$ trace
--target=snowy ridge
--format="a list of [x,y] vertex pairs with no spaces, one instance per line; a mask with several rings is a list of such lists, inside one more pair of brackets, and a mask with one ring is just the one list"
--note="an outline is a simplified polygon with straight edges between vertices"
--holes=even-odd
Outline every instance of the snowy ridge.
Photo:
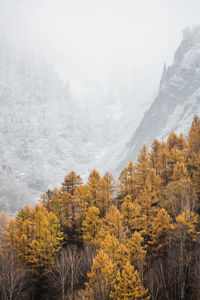
[[127,164],[129,160],[135,161],[138,154],[143,144],[146,144],[149,148],[155,138],[161,139],[165,139],[169,134],[172,131],[179,133],[187,134],[193,118],[194,114],[200,114],[200,26],[195,26],[195,27],[185,29],[183,33],[183,39],[181,44],[175,53],[173,66],[168,67],[164,66],[163,73],[160,83],[160,87],[156,98],[150,108],[145,114],[142,121],[129,141],[126,145],[125,151],[128,152],[125,159],[122,159],[120,164],[116,170],[119,174],[119,170]]

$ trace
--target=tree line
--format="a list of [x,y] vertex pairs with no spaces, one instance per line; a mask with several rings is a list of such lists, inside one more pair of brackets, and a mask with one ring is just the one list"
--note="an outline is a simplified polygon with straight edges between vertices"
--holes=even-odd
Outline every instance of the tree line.
[[132,161],[122,170],[117,183],[108,171],[101,177],[98,171],[94,169],[90,172],[87,183],[84,184],[80,176],[73,171],[66,176],[60,188],[49,190],[41,196],[39,204],[32,208],[27,206],[20,210],[15,219],[8,221],[3,213],[0,216],[1,249],[0,254],[0,299],[76,299],[105,300],[114,299],[118,300],[139,299],[193,300],[200,299],[200,134],[200,118],[195,115],[187,138],[172,132],[166,141],[154,140],[150,149],[143,145],[135,165]]

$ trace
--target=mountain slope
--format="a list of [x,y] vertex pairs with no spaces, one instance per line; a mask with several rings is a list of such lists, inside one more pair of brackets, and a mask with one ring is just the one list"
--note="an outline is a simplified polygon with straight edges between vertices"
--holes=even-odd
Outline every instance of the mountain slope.
[[[85,177],[96,166],[103,174],[108,168],[110,148],[117,151],[123,146],[119,143],[122,133],[128,124],[123,122],[124,116],[120,99],[113,99],[94,83],[87,86],[78,86],[75,93],[71,91],[69,84],[65,84],[59,77],[51,65],[44,60],[21,49],[12,48],[9,43],[2,41],[0,45],[0,183],[0,209],[17,210],[22,206],[38,199],[41,193],[60,183],[68,172],[73,170]],[[129,135],[124,136],[123,141],[127,142],[132,129],[129,125]]]
[[145,114],[142,121],[127,144],[121,156],[121,162],[117,169],[119,171],[130,160],[135,160],[143,144],[150,146],[152,142],[155,138],[161,139],[165,139],[172,130],[178,133],[186,134],[192,121],[194,114],[200,114],[200,25],[191,29],[184,30],[182,42],[175,54],[173,65],[167,68],[164,66],[163,72],[157,97],[156,98],[150,108]]

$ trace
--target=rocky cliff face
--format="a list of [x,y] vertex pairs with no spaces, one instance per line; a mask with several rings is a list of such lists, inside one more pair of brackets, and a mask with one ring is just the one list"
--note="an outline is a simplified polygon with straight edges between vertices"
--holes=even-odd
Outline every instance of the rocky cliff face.
[[200,26],[184,30],[182,43],[175,53],[173,66],[168,67],[164,66],[162,77],[160,83],[160,87],[156,98],[150,108],[145,114],[142,121],[129,141],[126,145],[122,154],[122,162],[117,170],[125,166],[126,163],[131,160],[135,161],[138,154],[143,144],[150,146],[152,142],[155,138],[161,139],[165,139],[169,134],[172,131],[179,133],[181,132],[186,135],[191,124],[194,114],[200,114]]

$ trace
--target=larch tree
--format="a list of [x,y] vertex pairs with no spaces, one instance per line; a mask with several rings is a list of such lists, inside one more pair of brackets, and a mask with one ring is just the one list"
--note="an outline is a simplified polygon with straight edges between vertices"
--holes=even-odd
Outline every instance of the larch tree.
[[158,175],[159,170],[158,166],[159,160],[159,154],[161,150],[162,146],[160,142],[156,139],[155,139],[152,144],[150,153],[149,162],[150,164],[150,168],[152,168],[156,170],[156,174]]
[[87,298],[85,299],[100,300],[107,300],[113,287],[113,281],[116,275],[116,266],[112,262],[108,255],[102,250],[101,249],[95,258],[94,257],[93,264],[91,270],[91,271],[88,275],[89,280],[86,284],[86,288]]
[[148,242],[151,250],[152,255],[158,257],[166,255],[167,248],[169,247],[169,242],[170,232],[172,228],[172,222],[171,218],[164,208],[160,209],[157,215],[152,224],[152,232],[150,235],[150,241]]
[[134,300],[149,300],[151,296],[148,296],[148,290],[143,287],[137,270],[136,270],[128,261],[122,270],[123,271],[118,270],[115,281],[114,286],[114,290],[110,295],[111,299],[118,300],[129,300],[127,299]]
[[132,235],[127,241],[126,246],[127,247],[129,251],[130,259],[131,264],[135,266],[139,272],[140,278],[143,284],[143,278],[144,270],[146,255],[147,251],[145,250],[144,239],[139,232],[135,231]]
[[105,216],[106,212],[111,205],[112,205],[114,200],[113,198],[115,187],[115,182],[113,177],[110,173],[106,172],[106,173],[100,181],[99,183],[99,187],[97,199],[96,204],[97,206],[100,210],[101,216]]
[[132,161],[130,161],[127,167],[124,168],[120,174],[119,179],[118,192],[118,196],[121,200],[120,201],[121,204],[123,198],[124,198],[129,195],[130,197],[131,195],[132,201],[135,197],[135,166]]
[[8,246],[15,251],[23,262],[26,263],[32,267],[34,271],[45,270],[46,268],[54,263],[54,254],[58,252],[62,246],[63,236],[58,219],[52,212],[49,213],[45,208],[37,204],[33,209],[27,207],[20,212],[17,217],[15,221],[11,220],[8,226],[6,236]]
[[98,233],[99,233],[102,222],[100,218],[99,219],[100,212],[98,208],[93,206],[91,207],[89,207],[87,212],[85,220],[83,220],[82,227],[83,234],[83,238],[85,242],[95,243],[97,238]]
[[144,234],[145,232],[145,226],[147,217],[142,213],[142,208],[138,203],[134,202],[132,202],[132,198],[130,196],[126,196],[124,200],[121,208],[121,212],[123,220],[123,224],[127,227],[128,227],[130,234],[134,232],[135,231],[140,231],[140,233]]
[[188,141],[189,151],[192,157],[194,155],[192,154],[196,154],[200,152],[200,119],[196,114],[193,119],[193,120],[188,136]]
[[148,151],[146,146],[143,146],[137,159],[136,170],[135,179],[137,192],[137,196],[142,192],[143,192],[146,186],[146,184],[149,168],[149,158]]
[[122,267],[129,259],[129,250],[127,246],[122,243],[120,243],[118,239],[113,235],[111,235],[108,233],[104,239],[100,241],[100,249],[104,251],[109,257],[113,263],[115,263],[118,267]]
[[89,175],[88,182],[88,184],[87,182],[90,192],[90,205],[93,206],[91,205],[96,205],[98,194],[100,181],[101,179],[101,177],[99,173],[99,172],[95,169],[91,171]]
[[123,238],[124,234],[124,228],[122,220],[122,216],[119,210],[113,204],[109,209],[104,219],[103,218],[103,223],[102,228],[100,232],[100,236],[104,236],[104,238],[106,234],[109,233],[112,235],[114,235],[120,242]]
[[66,192],[72,195],[73,196],[75,192],[76,188],[82,184],[82,180],[79,174],[78,176],[74,171],[71,171],[64,179],[64,183],[63,181],[61,189],[62,193],[64,193]]

